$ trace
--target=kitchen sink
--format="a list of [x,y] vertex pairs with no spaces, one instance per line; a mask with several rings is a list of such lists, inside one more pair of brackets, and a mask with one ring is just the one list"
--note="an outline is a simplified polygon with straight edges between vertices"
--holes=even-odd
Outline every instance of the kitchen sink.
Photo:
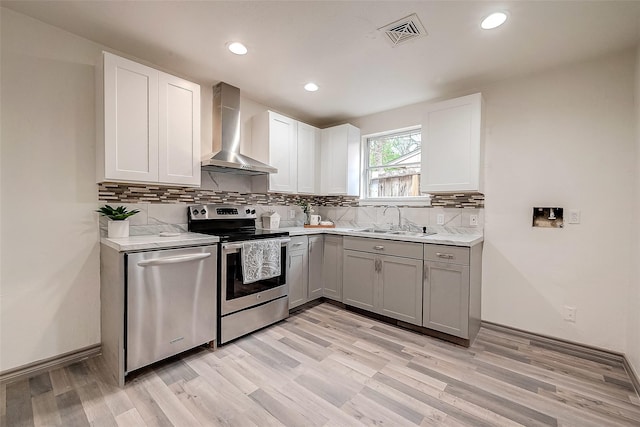
[[422,237],[432,235],[437,233],[433,232],[425,232],[427,233],[410,231],[400,230],[390,230],[371,228],[359,230],[352,230],[355,231],[367,233],[384,234],[396,235],[407,236],[418,237]]

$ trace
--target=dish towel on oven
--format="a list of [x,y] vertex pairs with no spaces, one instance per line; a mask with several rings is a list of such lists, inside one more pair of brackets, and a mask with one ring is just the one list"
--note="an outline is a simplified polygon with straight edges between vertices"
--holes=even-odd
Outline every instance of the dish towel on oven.
[[242,258],[243,280],[244,284],[252,283],[257,281],[279,276],[281,273],[281,242],[278,240],[260,240],[256,241],[244,242],[242,248]]

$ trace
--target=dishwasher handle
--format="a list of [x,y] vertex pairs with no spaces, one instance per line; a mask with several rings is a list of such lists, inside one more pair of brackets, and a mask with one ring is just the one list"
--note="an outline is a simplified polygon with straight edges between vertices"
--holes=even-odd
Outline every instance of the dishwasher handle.
[[141,267],[162,265],[180,263],[201,260],[210,257],[212,253],[203,253],[199,254],[187,255],[173,257],[161,258],[146,260],[141,261],[136,264]]

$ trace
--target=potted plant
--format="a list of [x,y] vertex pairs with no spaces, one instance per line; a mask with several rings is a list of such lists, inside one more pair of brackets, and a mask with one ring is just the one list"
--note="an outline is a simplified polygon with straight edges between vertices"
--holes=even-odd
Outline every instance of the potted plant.
[[119,206],[115,208],[108,205],[105,205],[96,211],[109,219],[108,226],[108,238],[114,238],[129,237],[129,223],[128,218],[140,212],[136,209],[129,211],[123,206]]

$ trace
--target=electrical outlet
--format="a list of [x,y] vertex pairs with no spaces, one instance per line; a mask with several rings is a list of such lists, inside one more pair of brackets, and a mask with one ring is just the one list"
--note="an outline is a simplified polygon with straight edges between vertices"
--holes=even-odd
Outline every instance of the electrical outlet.
[[289,218],[291,219],[295,219],[296,215],[296,211],[292,209],[290,210],[289,211]]
[[478,226],[478,215],[472,214],[470,216],[469,225],[472,226]]
[[443,214],[437,214],[437,225],[444,225],[445,221],[445,215]]
[[576,321],[576,308],[574,307],[568,306],[564,306],[564,320],[566,321],[575,323]]
[[575,209],[571,209],[573,210],[569,210],[569,215],[567,221],[570,224],[579,224],[580,222],[580,211]]

